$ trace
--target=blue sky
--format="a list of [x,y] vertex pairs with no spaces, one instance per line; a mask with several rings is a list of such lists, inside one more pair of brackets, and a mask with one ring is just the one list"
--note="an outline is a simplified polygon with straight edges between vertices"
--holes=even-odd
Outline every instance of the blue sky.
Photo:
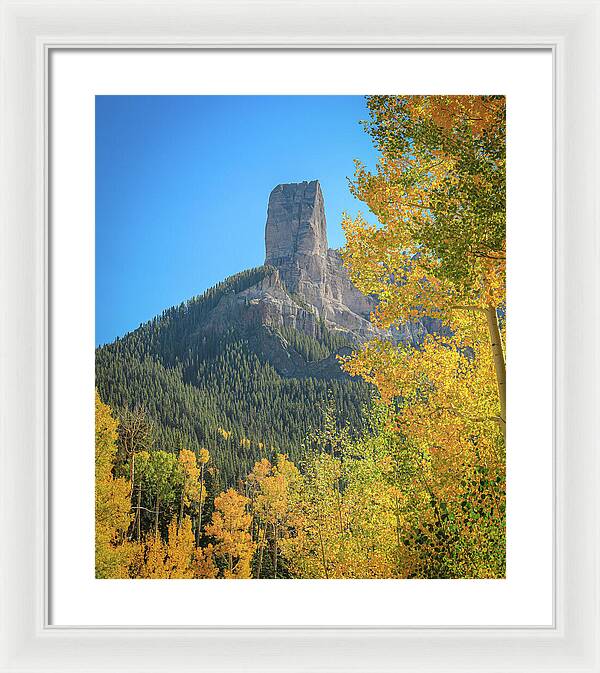
[[277,184],[319,179],[324,193],[330,248],[344,244],[340,222],[343,211],[364,213],[367,207],[350,196],[346,177],[352,176],[355,157],[373,167],[376,155],[370,139],[358,122],[368,117],[363,96],[97,96],[96,101],[96,344],[106,344],[164,310],[201,292],[234,273],[264,263],[264,232],[268,195]]

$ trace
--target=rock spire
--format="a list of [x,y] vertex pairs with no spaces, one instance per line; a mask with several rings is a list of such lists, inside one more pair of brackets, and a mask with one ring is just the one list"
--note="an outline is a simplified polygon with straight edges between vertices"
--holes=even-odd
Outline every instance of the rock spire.
[[265,263],[276,266],[283,260],[289,260],[304,256],[315,256],[326,257],[328,248],[323,195],[319,182],[315,180],[298,183],[280,184],[273,189],[269,198],[265,233],[266,253]]

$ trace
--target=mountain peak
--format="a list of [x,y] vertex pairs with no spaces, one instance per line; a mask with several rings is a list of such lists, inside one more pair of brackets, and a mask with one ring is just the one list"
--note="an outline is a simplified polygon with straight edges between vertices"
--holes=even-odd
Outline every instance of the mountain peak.
[[323,194],[318,180],[297,183],[281,184],[272,189],[269,199],[265,233],[266,255],[265,263],[277,265],[279,261],[294,259],[300,256],[326,256],[328,248]]

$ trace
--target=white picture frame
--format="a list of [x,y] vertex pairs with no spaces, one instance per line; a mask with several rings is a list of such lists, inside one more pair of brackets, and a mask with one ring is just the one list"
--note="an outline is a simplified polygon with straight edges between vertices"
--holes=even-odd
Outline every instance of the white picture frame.
[[[599,464],[597,455],[600,364],[596,351],[600,270],[598,242],[598,198],[600,142],[600,1],[450,2],[411,3],[326,0],[315,4],[290,0],[191,2],[184,0],[111,2],[1,1],[2,120],[0,287],[3,315],[0,325],[0,448],[2,452],[0,518],[0,568],[1,574],[0,671],[114,670],[349,671],[413,670],[418,671],[600,671],[600,539]],[[546,628],[353,628],[277,628],[56,627],[48,624],[48,471],[48,322],[52,318],[48,298],[48,185],[47,157],[48,55],[56,48],[237,48],[255,48],[551,48],[554,55],[555,93],[555,529],[556,539],[555,624]]]

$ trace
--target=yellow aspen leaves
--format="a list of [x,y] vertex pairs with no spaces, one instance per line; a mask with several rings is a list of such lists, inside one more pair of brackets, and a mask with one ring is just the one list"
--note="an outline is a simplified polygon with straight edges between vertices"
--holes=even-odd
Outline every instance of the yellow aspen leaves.
[[102,403],[96,391],[95,398],[95,539],[96,578],[114,578],[127,577],[127,569],[131,558],[132,548],[126,537],[132,519],[131,512],[131,484],[123,478],[114,478],[112,473],[113,465],[116,456],[117,422],[113,416],[110,407]]
[[222,576],[226,579],[245,579],[251,577],[251,562],[255,546],[250,533],[250,527],[252,518],[247,509],[250,500],[231,488],[216,497],[214,503],[215,509],[213,513],[210,525],[206,529],[207,534],[216,539],[214,547],[214,557],[219,561],[223,562]]

